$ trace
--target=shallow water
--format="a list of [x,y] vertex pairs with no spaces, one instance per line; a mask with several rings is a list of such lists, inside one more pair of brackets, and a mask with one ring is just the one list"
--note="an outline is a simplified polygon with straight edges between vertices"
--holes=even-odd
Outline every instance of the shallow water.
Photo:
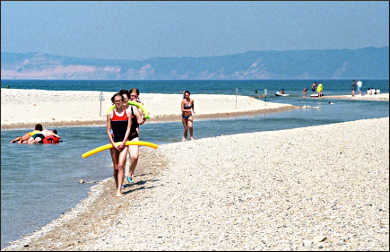
[[[87,196],[91,184],[79,184],[81,178],[87,181],[97,181],[112,176],[112,165],[109,152],[105,151],[85,159],[81,159],[81,154],[93,148],[107,143],[106,127],[57,127],[58,132],[62,136],[63,142],[57,145],[26,145],[10,144],[8,140],[25,133],[25,130],[11,130],[1,131],[1,248],[5,247],[7,243],[33,231],[41,227],[76,205],[79,201]],[[305,105],[315,107],[311,109],[298,109],[284,112],[208,120],[195,120],[194,125],[194,136],[198,138],[213,137],[248,132],[268,131],[333,123],[363,119],[385,117],[389,115],[389,102],[368,101],[332,100],[333,104],[329,104],[327,99],[302,99],[297,89],[295,96],[282,98],[274,97],[272,102],[283,102],[300,106]],[[183,131],[181,122],[171,122],[167,123],[147,123],[141,127],[143,141],[149,141],[160,145],[180,141],[182,137]]]

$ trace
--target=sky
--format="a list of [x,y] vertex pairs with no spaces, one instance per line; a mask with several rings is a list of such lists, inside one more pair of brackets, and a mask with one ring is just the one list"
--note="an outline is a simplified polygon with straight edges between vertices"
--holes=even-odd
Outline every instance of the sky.
[[198,57],[228,55],[250,51],[326,49],[354,49],[372,46],[377,47],[389,46],[389,5],[388,1],[328,2],[294,2],[290,1],[280,2],[268,1],[248,2],[211,2],[206,1],[192,2],[185,1],[163,2],[136,2],[132,1],[102,2],[93,1],[83,2],[15,2],[1,1],[1,52],[12,52],[16,53],[39,52],[62,56],[68,56],[85,58],[141,60],[156,57]]

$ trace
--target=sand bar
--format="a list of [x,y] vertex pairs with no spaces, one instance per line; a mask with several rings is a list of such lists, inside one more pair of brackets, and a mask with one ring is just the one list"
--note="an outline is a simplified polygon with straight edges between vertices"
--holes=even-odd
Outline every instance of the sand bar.
[[125,188],[125,195],[119,199],[114,197],[113,180],[108,179],[95,186],[89,197],[72,210],[35,233],[13,243],[7,250],[312,250],[389,250],[389,117],[373,119],[276,131],[249,133],[200,139],[194,141],[174,143],[161,146],[157,151],[149,150],[142,151],[139,167],[135,178],[138,184]]
[[[384,94],[368,95],[354,95],[356,96],[348,95],[342,95],[324,96],[319,99],[340,99],[357,100],[361,100],[380,101],[389,101],[389,93],[382,93]],[[318,99],[318,97],[309,97],[312,98]]]
[[[103,92],[103,100],[100,108],[100,92],[96,91],[58,91],[36,90],[10,89],[1,89],[1,129],[32,128],[35,123],[40,123],[45,127],[73,125],[105,125],[105,115],[107,110],[112,104],[110,99],[114,92]],[[276,112],[294,108],[292,105],[267,102],[249,97],[245,96],[237,96],[237,101],[235,95],[224,95],[192,94],[191,96],[195,101],[195,114],[194,119],[206,118],[225,117],[258,113]],[[181,121],[181,116],[180,105],[182,97],[180,94],[161,94],[141,93],[140,98],[149,112],[151,117],[151,121]]]

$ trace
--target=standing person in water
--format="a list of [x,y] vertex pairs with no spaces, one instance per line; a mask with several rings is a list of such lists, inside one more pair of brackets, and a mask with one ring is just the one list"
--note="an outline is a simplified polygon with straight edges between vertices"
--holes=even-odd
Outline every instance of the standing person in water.
[[312,85],[312,93],[314,94],[316,90],[317,84],[317,82],[314,82]]
[[[116,196],[122,196],[122,186],[124,178],[124,166],[125,166],[128,148],[125,144],[130,134],[131,125],[132,123],[131,118],[131,114],[128,110],[124,108],[122,95],[119,92],[114,94],[111,100],[115,105],[115,109],[107,114],[107,133],[109,140],[113,147],[109,150],[112,158],[113,166],[113,175],[115,180],[116,188]],[[119,142],[121,143],[117,146],[113,143]]]
[[[142,125],[145,121],[144,114],[143,116],[143,111],[139,108],[135,106],[131,105],[130,107],[131,111],[131,116],[132,124],[130,133],[128,141],[139,141],[140,133],[139,125]],[[129,173],[126,180],[130,183],[134,183],[134,172],[138,162],[139,154],[139,145],[130,145],[128,149],[129,154],[130,158],[129,169]],[[137,102],[141,103],[139,99],[139,90],[136,88],[131,88],[129,92],[130,101]]]
[[181,103],[182,119],[182,121],[184,129],[184,136],[183,141],[187,141],[187,134],[188,128],[190,132],[190,136],[191,140],[194,140],[193,133],[193,114],[191,113],[195,113],[194,108],[194,100],[190,98],[190,93],[188,90],[184,91],[184,95],[183,99]]

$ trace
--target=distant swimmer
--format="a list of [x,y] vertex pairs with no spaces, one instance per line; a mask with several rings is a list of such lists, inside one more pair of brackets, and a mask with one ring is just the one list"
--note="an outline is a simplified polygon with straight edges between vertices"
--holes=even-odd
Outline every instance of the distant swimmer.
[[184,134],[183,141],[187,141],[187,132],[189,128],[190,134],[190,139],[194,141],[193,132],[193,113],[195,113],[194,108],[194,100],[190,98],[190,93],[187,89],[184,93],[184,95],[183,99],[181,103],[182,119],[182,121],[184,129]]
[[[114,110],[110,111],[107,115],[107,133],[109,140],[113,147],[110,150],[110,152],[113,164],[113,174],[116,186],[116,196],[122,196],[122,186],[124,178],[124,168],[126,161],[128,148],[125,144],[130,134],[131,126],[132,122],[131,117],[131,112],[124,108],[122,95],[118,92],[113,95],[111,99],[112,102],[115,106]],[[115,142],[122,142],[118,145],[115,145]]]
[[328,100],[328,104],[335,104],[333,102],[329,101]]

